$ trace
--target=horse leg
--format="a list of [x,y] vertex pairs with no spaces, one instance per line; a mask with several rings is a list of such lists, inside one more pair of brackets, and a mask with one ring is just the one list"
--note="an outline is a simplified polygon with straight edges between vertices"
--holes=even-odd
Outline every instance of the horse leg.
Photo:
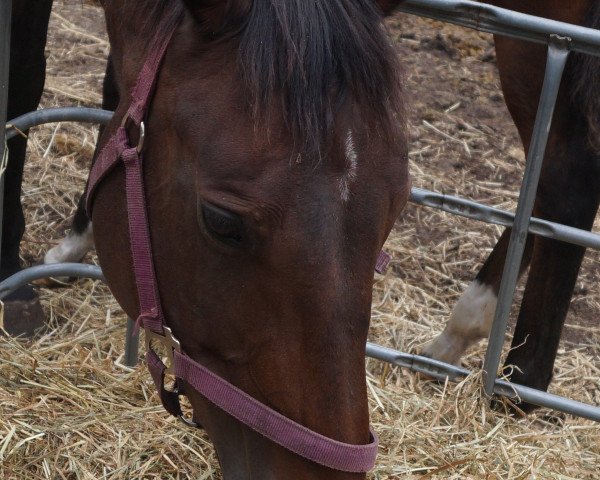
[[[49,264],[67,262],[80,262],[87,253],[94,245],[92,224],[87,215],[86,208],[86,196],[84,191],[79,200],[70,231],[67,235],[59,244],[48,251],[44,258],[44,263]],[[119,96],[114,76],[114,71],[111,58],[109,55],[103,86],[103,96],[102,109],[114,111],[118,105],[119,101]],[[100,138],[104,129],[101,126],[98,138]]]
[[[538,237],[535,242],[531,267],[510,351],[505,364],[517,366],[510,375],[511,381],[546,391],[552,377],[553,367],[564,323],[582,260],[585,252],[585,248],[549,239]],[[557,145],[546,158],[535,209],[536,215],[549,220],[583,229],[590,230],[594,222],[600,200],[600,187],[597,181],[600,173],[600,163],[598,154],[591,151],[588,143],[586,123],[584,119],[575,120],[578,113],[573,112],[572,128],[555,134]],[[522,404],[521,408],[526,411],[532,409],[531,405]]]
[[[45,59],[44,52],[52,0],[31,1],[14,1],[11,23],[11,45],[8,106],[6,115],[10,119],[36,109],[42,94],[45,77]],[[0,262],[0,281],[20,270],[19,245],[25,229],[24,216],[20,199],[27,140],[20,135],[8,142],[9,156],[5,179],[2,251]],[[45,317],[36,294],[32,288],[28,286],[20,289],[4,299],[4,328],[10,335],[30,335],[45,323]]]
[[[600,173],[600,151],[597,140],[600,100],[597,93],[600,64],[597,59],[581,55],[573,55],[568,64],[560,91],[541,176],[534,212],[535,216],[587,230],[591,230],[600,202],[600,185],[597,180]],[[585,250],[581,247],[536,236],[534,244],[532,262],[510,351],[504,365],[514,366],[510,377],[513,382],[546,391],[550,382],[563,326]],[[497,57],[507,104],[525,145],[529,145],[534,122],[535,110],[544,75],[545,51],[538,46],[505,38],[497,37],[496,42]],[[534,8],[547,8],[543,13],[556,19],[595,27],[600,26],[600,7],[596,2],[580,1],[565,5],[563,1],[550,4],[530,3]],[[527,411],[533,409],[533,405],[521,404],[520,409]]]
[[44,264],[66,263],[77,262],[82,261],[88,251],[94,247],[92,225],[85,210],[85,191],[79,199],[76,210],[69,233],[61,240],[59,244],[51,249],[44,255]]
[[[425,347],[421,354],[451,364],[460,365],[460,360],[465,351],[472,345],[484,338],[488,338],[494,316],[503,269],[511,233],[511,229],[506,229],[503,233],[474,280],[469,285],[454,307],[449,320],[443,332]],[[530,261],[533,248],[533,237],[528,235],[519,275],[523,275]]]
[[[489,335],[495,312],[500,283],[511,233],[511,229],[506,229],[476,277],[463,294],[453,309],[448,323],[443,332],[423,349],[423,355],[452,364],[460,364],[460,359],[468,347]],[[527,154],[532,134],[544,72],[545,56],[543,47],[517,41],[507,41],[502,37],[495,37],[498,67],[506,104],[516,125]],[[525,271],[531,259],[534,240],[529,234],[520,268],[520,276]],[[510,67],[520,62],[527,75],[518,76],[516,71],[513,77]],[[506,8],[516,7],[500,2],[490,2]],[[509,45],[515,49],[511,55]],[[535,72],[532,78],[531,71]]]
[[[456,304],[445,330],[432,342],[425,347],[424,354],[450,363],[459,363],[461,356],[470,345],[489,335],[496,305],[496,301],[511,230],[507,229],[475,279]],[[545,48],[529,43],[496,36],[496,46],[499,70],[506,102],[527,152],[531,139],[545,68]],[[573,124],[564,121],[579,110],[570,104],[570,85],[563,85],[557,107],[558,115],[554,125],[549,143],[544,169],[549,168],[547,164],[560,161],[563,157],[571,158],[578,155],[576,146],[563,146],[560,139],[566,134],[570,135]],[[512,0],[499,0],[491,2],[501,7],[524,11],[531,14],[548,16],[572,23],[580,23],[589,9],[588,3],[582,0],[569,7],[560,2],[516,2]],[[530,235],[527,240],[525,251],[519,274],[524,272],[533,255],[534,241]],[[540,191],[544,191],[544,184],[554,182],[551,174],[547,173],[541,177]],[[549,218],[547,213],[537,207],[534,214],[543,218]],[[538,205],[547,203],[542,199],[538,199]],[[581,227],[586,228],[588,222],[582,222]],[[570,223],[567,217],[562,223]],[[537,238],[536,243],[545,241]],[[574,68],[570,62],[570,72]],[[569,76],[568,68],[565,78]],[[558,297],[552,299],[559,302]]]
[[[600,188],[595,180],[598,176],[600,168],[598,148],[594,148],[592,131],[597,131],[598,115],[600,100],[583,96],[592,94],[600,67],[592,68],[578,56],[569,62],[559,96],[553,125],[550,135],[534,211],[535,216],[588,230],[592,227],[600,199]],[[533,241],[529,240],[522,270],[531,256],[531,268],[510,352],[505,364],[516,366],[511,375],[511,381],[543,390],[548,389],[561,332],[585,249],[565,243],[538,237]],[[525,146],[530,143],[544,72],[545,48],[524,42],[497,36],[496,45],[498,63],[505,99]],[[479,315],[485,322],[472,321],[471,325],[479,326],[484,323],[488,334],[493,308],[479,308]],[[552,10],[557,19],[580,23],[583,18],[560,18],[557,10]],[[588,86],[577,91],[575,82],[579,79]],[[495,286],[502,271],[498,268],[493,276]],[[521,408],[528,411],[534,407],[523,404]],[[454,339],[455,343],[464,345],[464,340]],[[567,9],[567,13],[574,14],[574,9]],[[508,241],[506,232],[502,240]]]

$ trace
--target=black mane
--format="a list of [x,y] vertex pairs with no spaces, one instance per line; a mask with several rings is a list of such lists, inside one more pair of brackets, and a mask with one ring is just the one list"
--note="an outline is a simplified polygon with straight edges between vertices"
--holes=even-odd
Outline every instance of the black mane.
[[[359,108],[367,123],[381,134],[391,133],[401,116],[399,69],[397,58],[384,29],[374,0],[252,0],[249,13],[235,30],[233,37],[239,44],[239,72],[248,89],[252,112],[259,123],[266,122],[269,110],[279,103],[284,121],[295,139],[297,147],[312,153],[318,153],[330,134],[335,111],[344,100],[353,101]],[[167,13],[177,19],[175,8],[181,8],[181,1],[164,1],[148,0],[152,5],[155,19]]]

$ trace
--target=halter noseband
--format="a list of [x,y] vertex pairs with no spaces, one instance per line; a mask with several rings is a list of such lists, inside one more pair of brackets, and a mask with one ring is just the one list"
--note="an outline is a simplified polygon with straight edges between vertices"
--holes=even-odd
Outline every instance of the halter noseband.
[[[335,470],[350,472],[366,472],[374,467],[378,444],[377,436],[371,430],[371,443],[364,445],[347,444],[324,436],[301,425],[273,410],[193,360],[182,351],[181,346],[166,323],[162,310],[153,261],[143,179],[143,157],[142,153],[145,131],[143,122],[153,95],[162,61],[177,25],[167,14],[158,29],[131,95],[129,108],[116,132],[110,137],[96,158],[90,174],[87,197],[87,211],[91,219],[94,193],[99,183],[121,162],[125,165],[127,208],[131,250],[140,310],[137,325],[144,328],[146,341],[146,361],[164,407],[170,413],[192,426],[198,426],[192,421],[184,418],[178,397],[185,394],[182,388],[184,381],[212,403],[242,423],[279,445],[307,459]],[[137,147],[131,147],[127,126],[139,131],[139,141]],[[165,374],[173,374],[176,379],[176,388],[172,390],[165,389]],[[153,348],[158,342],[167,352],[167,367]],[[383,267],[389,258],[383,252],[378,258],[378,267]]]

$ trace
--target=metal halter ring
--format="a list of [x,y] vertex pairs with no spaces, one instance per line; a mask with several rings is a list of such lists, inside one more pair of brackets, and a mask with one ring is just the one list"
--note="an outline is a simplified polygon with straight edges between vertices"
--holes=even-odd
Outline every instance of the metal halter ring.
[[[139,136],[138,145],[136,146],[136,150],[138,154],[142,151],[144,145],[145,137],[145,123],[142,121],[139,126]],[[121,124],[121,128],[126,128],[131,118],[127,113],[123,118]]]
[[197,428],[201,428],[201,426],[192,419],[191,418],[189,419],[184,416],[184,414],[179,414],[178,419],[187,427],[196,429]]
[[[182,413],[176,417],[186,426],[192,428],[201,428],[201,426],[191,418],[188,418]],[[186,396],[181,384],[177,379],[171,392],[179,397]]]

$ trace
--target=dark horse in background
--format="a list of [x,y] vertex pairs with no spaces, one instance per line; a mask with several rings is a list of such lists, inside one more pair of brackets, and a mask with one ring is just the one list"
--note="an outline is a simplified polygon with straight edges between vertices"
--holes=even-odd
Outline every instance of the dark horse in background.
[[[598,92],[600,62],[596,56],[572,55],[564,75],[549,139],[533,215],[540,218],[587,230],[592,229],[600,200],[600,96]],[[530,268],[510,352],[504,364],[517,366],[510,376],[513,382],[545,390],[550,383],[561,333],[585,250],[581,247],[529,234],[520,272]],[[458,363],[467,347],[482,338],[487,338],[492,324],[510,232],[506,229],[476,277],[455,306],[450,319],[443,333],[425,348],[425,354],[450,363]],[[545,67],[545,47],[496,35],[495,40],[498,67],[505,100],[527,153],[530,144]],[[498,0],[488,3],[529,14],[593,28],[600,28],[600,2],[587,0],[564,1],[558,0],[535,1]],[[532,406],[521,404],[525,411]]]
[[[388,13],[401,1],[339,0],[181,0],[103,1],[112,50],[105,90],[105,107],[123,112],[119,98],[127,98],[162,8],[179,9],[183,19],[169,48],[148,122],[146,176],[151,231],[160,290],[169,324],[182,340],[186,352],[256,398],[306,426],[343,442],[360,444],[368,442],[368,413],[364,371],[364,349],[370,314],[372,277],[376,256],[408,196],[407,152],[397,60],[380,26],[381,12]],[[574,56],[564,77],[534,215],[590,230],[598,207],[600,191],[597,135],[600,96],[594,95],[599,69],[593,60]],[[545,390],[550,381],[560,333],[585,249],[541,238],[529,238],[523,269],[532,264],[513,344],[523,346],[510,352],[507,362],[518,366],[513,381]],[[226,478],[291,478],[362,478],[358,475],[330,471],[299,458],[251,432],[198,396],[191,397],[196,419],[204,425],[215,444]],[[9,119],[36,108],[43,88],[46,29],[52,1],[15,0],[13,10]],[[114,294],[129,316],[136,318],[137,306],[128,243],[122,172],[112,175],[99,188],[94,207],[94,235],[101,264]],[[456,363],[467,346],[488,333],[509,235],[506,231],[471,286],[459,301],[445,331],[425,350],[428,355]],[[495,43],[505,99],[526,148],[529,144],[545,66],[545,47],[498,36]],[[25,226],[19,199],[26,141],[17,137],[9,142],[10,156],[6,190],[1,279],[19,270],[18,247]],[[600,26],[600,5],[590,0],[567,1],[490,1],[499,6],[581,25]],[[29,330],[41,313],[33,289],[23,289],[7,301],[5,323],[16,333]],[[89,235],[92,227],[79,208],[72,237]]]
[[[7,119],[12,119],[37,109],[44,88],[46,64],[45,51],[47,31],[53,0],[12,0],[10,74]],[[21,190],[27,143],[27,139],[20,135],[8,141],[9,159],[5,179],[2,249],[0,261],[0,282],[20,270],[19,246],[25,230],[25,222],[21,201]],[[41,308],[36,292],[30,286],[26,286],[4,299],[4,325],[9,334],[30,336],[45,323],[45,315]],[[44,263],[75,262],[81,261],[93,244],[91,224],[85,212],[85,199],[82,195],[72,223],[71,231],[61,243],[46,254]],[[113,78],[112,63],[109,58],[104,83],[102,108],[113,111],[117,106],[120,99]]]

